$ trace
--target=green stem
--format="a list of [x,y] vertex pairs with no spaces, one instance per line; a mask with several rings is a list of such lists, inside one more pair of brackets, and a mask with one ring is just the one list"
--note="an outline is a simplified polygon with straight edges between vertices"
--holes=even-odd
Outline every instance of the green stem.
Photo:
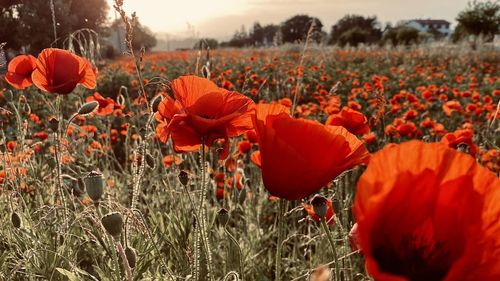
[[226,234],[230,239],[235,246],[237,247],[239,256],[239,268],[241,276],[241,279],[239,280],[244,280],[244,276],[243,261],[243,256],[242,251],[239,245],[239,244],[233,235],[228,231],[226,227],[224,227],[224,230]]
[[334,256],[335,266],[335,279],[336,281],[340,281],[340,270],[338,257],[335,244],[331,233],[326,223],[325,218],[321,218],[321,225],[329,241]]
[[206,226],[205,221],[206,221],[205,217],[206,213],[204,211],[205,206],[204,205],[206,189],[206,181],[205,183],[206,175],[206,171],[205,164],[206,160],[205,145],[205,140],[206,139],[202,138],[201,155],[201,170],[202,176],[201,191],[199,200],[197,214],[198,212],[197,219],[197,224],[199,231],[200,236],[207,263],[207,267],[209,280],[213,280],[214,276],[212,266],[212,260],[210,248]]
[[275,259],[275,281],[281,281],[281,264],[282,250],[282,246],[284,238],[283,235],[284,229],[284,216],[287,202],[283,199],[279,199],[279,211],[277,219],[278,221],[278,234],[277,249]]

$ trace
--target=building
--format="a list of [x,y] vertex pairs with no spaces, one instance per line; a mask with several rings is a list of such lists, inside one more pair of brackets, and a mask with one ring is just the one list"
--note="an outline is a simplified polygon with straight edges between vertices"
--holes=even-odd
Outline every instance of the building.
[[422,19],[412,19],[414,20],[410,20],[405,23],[406,26],[412,27],[422,32],[430,33],[434,33],[438,32],[445,36],[451,35],[452,32],[450,28],[450,22],[444,20]]

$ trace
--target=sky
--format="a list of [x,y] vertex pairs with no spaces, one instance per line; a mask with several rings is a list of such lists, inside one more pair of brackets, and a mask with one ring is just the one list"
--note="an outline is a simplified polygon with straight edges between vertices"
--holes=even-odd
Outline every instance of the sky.
[[[124,0],[124,9],[127,13],[136,12],[141,23],[147,26],[155,33],[166,33],[178,37],[210,37],[222,40],[228,39],[244,24],[247,30],[257,21],[263,24],[273,23],[278,24],[297,14],[306,14],[317,17],[322,21],[325,31],[329,32],[332,25],[346,14],[359,14],[365,16],[371,16],[376,15],[381,23],[392,22],[393,24],[401,20],[420,18],[445,19],[454,24],[456,15],[467,6],[468,0],[329,0]],[[114,19],[115,15],[113,7],[110,11],[110,19]],[[113,0],[107,0],[112,7]]]

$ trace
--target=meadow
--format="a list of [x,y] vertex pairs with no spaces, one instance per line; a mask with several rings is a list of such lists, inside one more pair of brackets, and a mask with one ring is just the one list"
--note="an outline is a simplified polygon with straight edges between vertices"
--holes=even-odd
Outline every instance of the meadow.
[[488,47],[473,51],[457,45],[388,48],[342,48],[292,45],[279,48],[259,49],[183,51],[126,55],[112,61],[88,60],[53,49],[35,59],[22,58],[32,69],[23,79],[6,73],[0,92],[0,280],[380,280],[499,280],[500,186],[499,114],[500,96],[499,51]]

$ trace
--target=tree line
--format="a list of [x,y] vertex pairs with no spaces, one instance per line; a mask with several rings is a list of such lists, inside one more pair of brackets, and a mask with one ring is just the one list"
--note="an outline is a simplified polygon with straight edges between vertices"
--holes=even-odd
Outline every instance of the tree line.
[[[289,43],[303,42],[308,35],[311,42],[342,46],[357,46],[361,44],[380,44],[403,45],[416,44],[429,39],[441,39],[446,36],[435,29],[431,29],[428,33],[423,33],[413,27],[409,26],[403,21],[393,26],[391,24],[381,25],[376,16],[368,17],[353,14],[345,16],[332,25],[329,34],[323,30],[323,25],[318,18],[305,15],[297,15],[290,18],[278,25],[274,24],[262,25],[257,21],[247,33],[244,26],[235,32],[231,39],[219,44],[216,39],[205,38],[195,45],[195,49],[204,43],[212,48],[221,47],[248,47],[273,46]],[[458,24],[451,36],[452,41],[456,42],[472,37],[474,45],[478,37],[482,36],[485,41],[493,41],[494,35],[500,33],[500,5],[498,1],[487,1],[481,2],[471,1],[466,8],[457,15],[456,19]]]
[[[114,34],[117,42],[125,36],[121,20],[116,20],[110,24],[108,20],[109,8],[105,0],[0,0],[0,43],[7,42],[6,47],[14,52],[37,54],[41,50],[49,46],[63,47],[64,39],[78,30],[87,29],[96,31],[103,38],[112,38]],[[378,20],[376,16],[368,17],[357,15],[347,15],[340,19],[326,32],[322,23],[318,18],[305,15],[296,15],[279,24],[271,24],[263,25],[257,22],[247,31],[244,27],[236,31],[230,40],[219,43],[216,39],[207,38],[201,39],[193,48],[199,48],[204,45],[212,48],[223,47],[250,47],[275,46],[287,43],[304,42],[308,37],[312,42],[342,46],[356,46],[360,44],[380,44],[405,45],[418,43],[430,37],[440,38],[439,32],[431,32],[426,35],[403,23],[392,26],[388,24],[383,26]],[[494,35],[500,33],[500,5],[498,1],[473,1],[456,17],[458,24],[451,38],[455,41],[472,37],[475,45],[477,37],[482,37],[487,41],[493,40]],[[148,50],[155,46],[157,42],[152,32],[146,27],[138,23],[134,27],[134,49],[144,48]],[[109,41],[100,43],[105,46],[105,55],[111,56],[117,52]],[[52,25],[55,18],[55,26]]]

